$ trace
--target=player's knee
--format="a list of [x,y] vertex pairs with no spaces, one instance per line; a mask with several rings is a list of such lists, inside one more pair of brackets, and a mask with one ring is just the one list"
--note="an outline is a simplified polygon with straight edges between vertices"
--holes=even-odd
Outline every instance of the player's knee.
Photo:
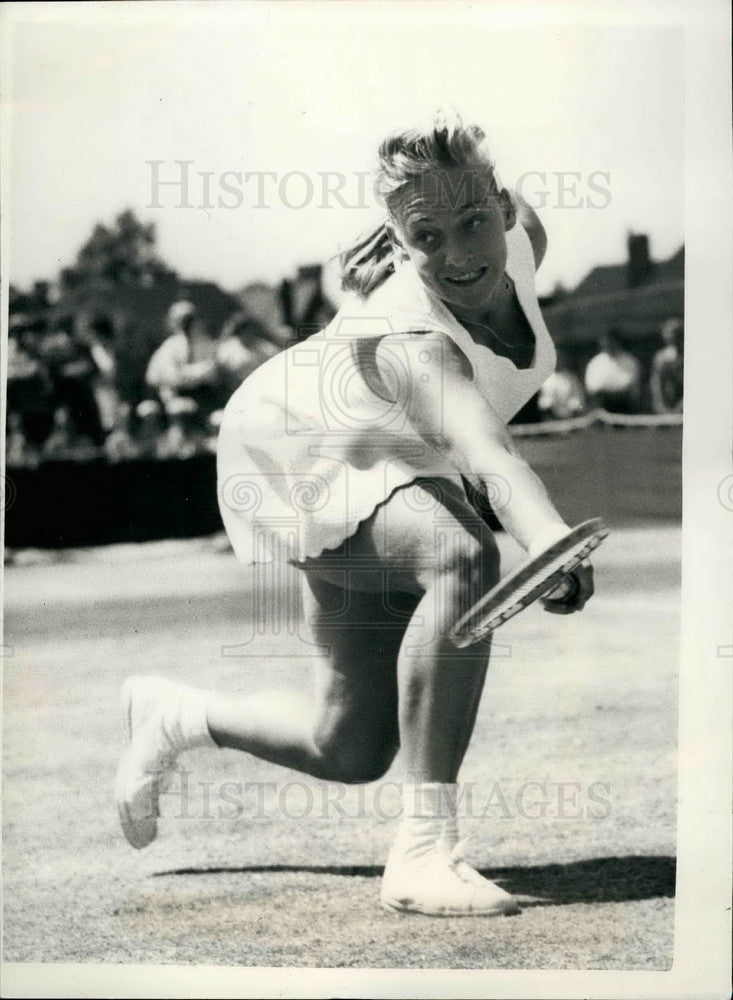
[[368,783],[379,779],[386,773],[392,763],[398,747],[397,739],[385,738],[386,734],[375,735],[375,739],[371,742],[350,740],[344,736],[332,730],[322,730],[316,734],[315,741],[329,779],[349,784]]

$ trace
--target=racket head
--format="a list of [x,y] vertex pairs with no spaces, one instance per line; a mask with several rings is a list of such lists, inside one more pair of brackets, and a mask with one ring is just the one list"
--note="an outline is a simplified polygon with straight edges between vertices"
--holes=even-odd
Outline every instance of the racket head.
[[457,621],[449,633],[450,640],[458,648],[465,648],[482,640],[507,621],[555,588],[563,577],[577,568],[608,536],[609,530],[601,518],[593,518],[573,528],[563,537],[537,556],[525,562],[501,581]]

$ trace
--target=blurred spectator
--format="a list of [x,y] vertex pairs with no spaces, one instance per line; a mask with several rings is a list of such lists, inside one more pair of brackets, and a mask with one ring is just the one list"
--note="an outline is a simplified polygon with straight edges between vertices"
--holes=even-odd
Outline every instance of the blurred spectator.
[[180,410],[180,400],[186,400],[194,405],[189,411],[196,421],[205,424],[209,414],[219,407],[221,394],[219,371],[216,362],[217,341],[210,335],[198,318],[195,307],[191,302],[180,300],[172,305],[167,318],[170,334],[153,354],[149,362],[146,374],[146,382],[149,388],[155,392],[168,416]]
[[224,404],[246,377],[264,362],[277,353],[279,349],[271,340],[264,324],[243,310],[234,314],[224,326],[216,355],[216,361],[220,372],[223,397],[222,404]]
[[664,323],[661,329],[661,337],[664,345],[653,357],[650,375],[650,398],[653,412],[658,414],[682,412],[683,392],[683,324],[679,318],[671,318]]
[[56,408],[55,422],[59,408],[67,408],[70,433],[88,439],[98,447],[103,444],[105,435],[92,385],[99,371],[88,345],[80,341],[74,334],[74,323],[70,316],[58,321],[51,332],[44,340],[42,346],[42,355],[47,365],[51,379],[54,403]]
[[64,406],[58,406],[54,412],[53,423],[53,428],[44,445],[44,453],[49,457],[60,456],[71,451],[73,446],[72,430],[70,424],[68,409]]
[[116,408],[113,425],[106,438],[104,447],[107,458],[114,462],[127,460],[137,457],[140,452],[140,448],[133,438],[130,429],[130,418],[131,412],[130,403],[119,401]]
[[98,456],[98,446],[88,435],[80,434],[72,417],[69,406],[65,404],[57,407],[54,413],[54,422],[53,429],[43,445],[43,455],[48,458],[60,459],[89,460]]
[[593,406],[603,408],[610,412],[633,414],[639,412],[641,403],[641,364],[634,356],[622,349],[616,329],[611,329],[598,340],[599,352],[588,363],[585,374],[585,387]]
[[29,443],[24,432],[21,413],[9,411],[7,415],[7,423],[5,457],[6,466],[17,468],[36,465],[39,457],[38,449]]
[[135,439],[138,446],[140,458],[166,458],[165,435],[167,424],[161,404],[157,401],[149,399],[142,401],[136,408],[137,428]]
[[160,403],[154,400],[145,400],[136,407],[137,429],[135,439],[139,457],[160,460],[176,458],[187,458],[208,448],[209,426],[201,422],[198,408],[192,400],[186,397],[173,397],[165,413]]
[[114,344],[114,326],[106,316],[95,316],[90,320],[84,319],[82,323],[79,338],[88,348],[95,365],[95,370],[92,376],[91,385],[105,434],[109,433],[115,424],[119,399],[116,384],[117,365]]
[[162,457],[171,458],[187,458],[204,449],[208,432],[208,422],[203,424],[200,418],[201,413],[194,400],[184,397],[177,397],[172,400],[168,409],[168,427],[160,443]]
[[41,321],[19,323],[10,329],[8,340],[7,383],[7,413],[18,415],[18,422],[14,421],[14,427],[21,432],[31,451],[42,446],[53,426],[53,411],[52,384],[47,365],[41,355],[41,344],[46,325]]
[[586,409],[586,395],[581,380],[570,368],[566,352],[558,347],[556,369],[545,382],[541,388],[538,399],[538,407],[543,420],[558,419],[568,419],[581,415]]

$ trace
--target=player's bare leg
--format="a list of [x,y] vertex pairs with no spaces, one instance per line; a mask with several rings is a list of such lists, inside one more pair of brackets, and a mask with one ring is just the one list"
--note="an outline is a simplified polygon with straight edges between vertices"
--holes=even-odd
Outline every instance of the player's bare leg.
[[418,598],[414,595],[392,594],[385,613],[382,591],[344,593],[340,587],[307,573],[304,591],[305,616],[323,656],[315,665],[315,695],[310,697],[289,690],[275,690],[251,695],[233,696],[194,688],[159,677],[129,677],[123,688],[123,711],[127,741],[118,770],[115,794],[124,834],[135,848],[145,848],[157,835],[158,798],[181,753],[196,747],[225,747],[243,750],[263,759],[328,780],[363,783],[380,777],[390,765],[398,746],[396,663],[404,632]]
[[342,571],[331,573],[311,570],[304,573],[303,597],[304,618],[311,638],[318,648],[322,658],[313,665],[315,685],[313,697],[279,689],[241,698],[213,694],[208,701],[209,729],[219,746],[242,750],[264,759],[323,779],[351,783],[375,780],[389,768],[398,746],[396,665],[402,639],[419,597],[393,593],[386,602],[382,590],[356,590],[354,578],[349,589],[344,591]]

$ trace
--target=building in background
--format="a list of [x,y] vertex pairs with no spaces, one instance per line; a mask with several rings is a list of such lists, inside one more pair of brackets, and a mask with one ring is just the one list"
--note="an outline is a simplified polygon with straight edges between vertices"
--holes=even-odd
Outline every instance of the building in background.
[[666,260],[656,261],[651,258],[648,235],[629,233],[627,240],[627,259],[625,263],[594,267],[574,290],[545,306],[544,318],[555,343],[566,348],[574,370],[580,373],[597,350],[599,337],[614,327],[623,345],[639,359],[647,383],[653,357],[661,345],[660,331],[669,318],[684,316],[684,246]]

